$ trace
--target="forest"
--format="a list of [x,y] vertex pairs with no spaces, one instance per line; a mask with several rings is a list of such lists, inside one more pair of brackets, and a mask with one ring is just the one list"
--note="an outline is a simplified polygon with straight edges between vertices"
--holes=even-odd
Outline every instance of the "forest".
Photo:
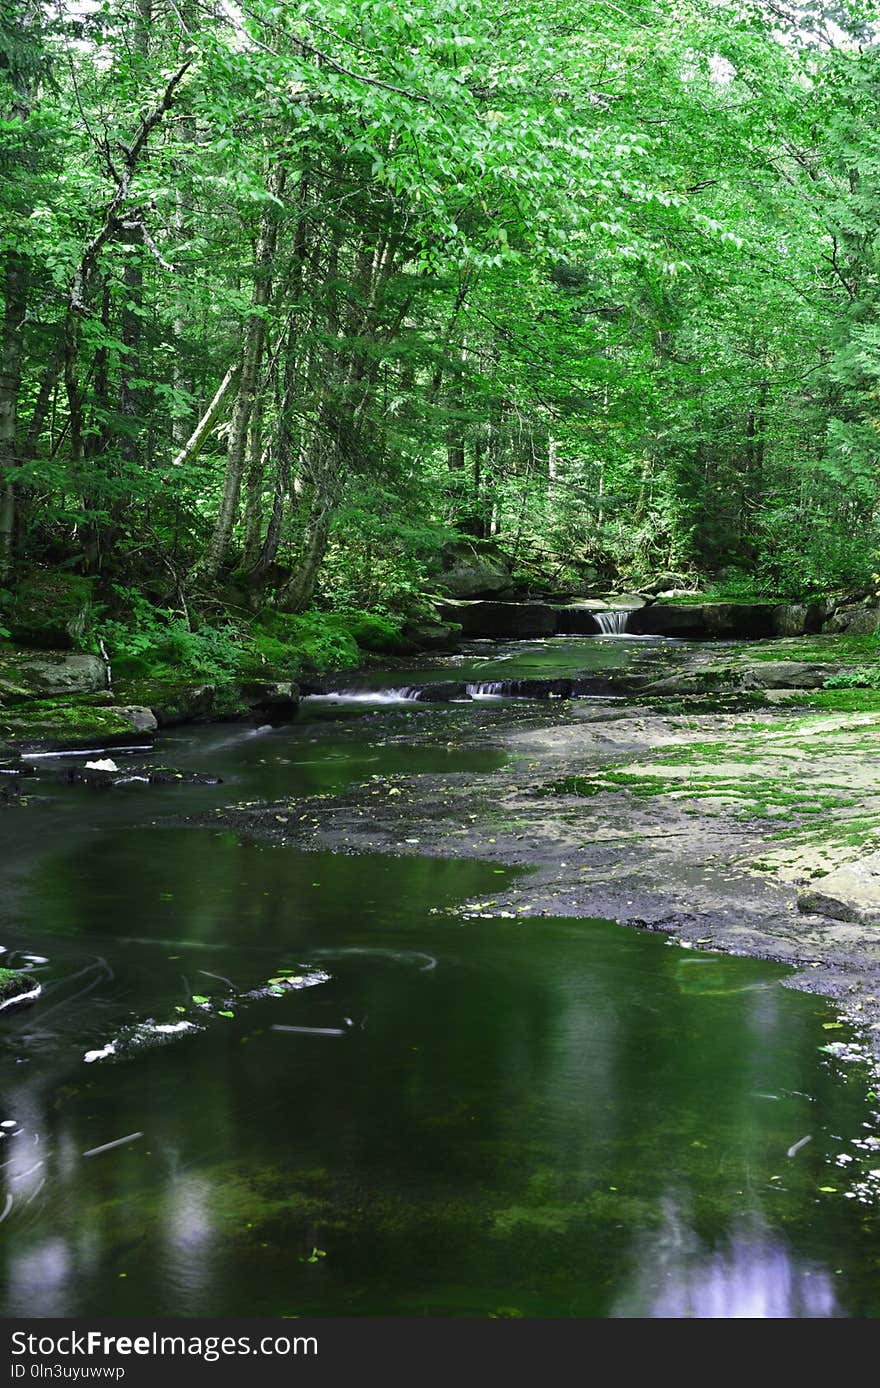
[[[532,1319],[546,1366],[562,1351],[562,1318],[878,1318],[880,1299],[880,0],[0,0],[0,1313],[12,1324],[66,1321],[273,1330],[272,1349],[248,1364],[254,1384],[289,1384],[299,1335],[363,1365],[467,1363],[472,1329],[499,1371],[532,1344],[498,1322]],[[113,1376],[152,1387],[174,1356],[114,1357],[54,1364],[55,1376]],[[218,1367],[189,1353],[185,1381],[197,1386]],[[12,1376],[48,1376],[53,1364],[21,1355]],[[358,1331],[369,1318],[386,1322],[385,1343]]]
[[48,4],[3,0],[0,139],[3,321],[0,372],[0,623],[29,575],[88,578],[96,632],[122,659],[162,647],[198,669],[262,658],[279,641],[338,659],[344,632],[392,633],[426,615],[451,548],[465,541],[504,555],[524,592],[634,589],[656,578],[730,597],[871,593],[876,582],[880,336],[877,326],[880,128],[876,5],[665,0],[627,4],[522,0],[308,0],[295,4],[144,0]]

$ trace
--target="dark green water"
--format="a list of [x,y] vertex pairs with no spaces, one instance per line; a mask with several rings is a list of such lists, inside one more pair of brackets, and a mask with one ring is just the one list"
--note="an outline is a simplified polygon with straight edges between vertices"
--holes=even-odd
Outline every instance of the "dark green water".
[[[160,815],[259,794],[336,788],[379,771],[455,766],[454,753],[385,745],[381,718],[356,731],[305,726],[255,737],[234,727],[174,735],[165,759],[226,775],[225,786],[91,791],[40,782],[26,810],[5,812],[0,942],[35,956],[46,994],[33,1009],[2,1018],[2,1067],[0,1162],[0,1260],[5,1314],[667,1316],[873,1316],[880,1312],[880,1228],[875,1207],[846,1197],[880,1156],[854,1144],[875,1141],[876,1109],[859,1069],[843,1070],[818,1048],[847,1032],[822,1030],[835,1014],[821,1001],[779,987],[780,967],[684,951],[601,921],[466,919],[461,906],[494,897],[511,877],[476,862],[307,855],[213,830],[150,828]],[[234,1006],[231,1019],[205,1013],[196,1031],[89,1064],[83,1057],[147,1018],[175,1026],[194,994],[218,999],[304,967],[327,971],[326,983]],[[476,769],[487,753],[459,753],[461,770]]]

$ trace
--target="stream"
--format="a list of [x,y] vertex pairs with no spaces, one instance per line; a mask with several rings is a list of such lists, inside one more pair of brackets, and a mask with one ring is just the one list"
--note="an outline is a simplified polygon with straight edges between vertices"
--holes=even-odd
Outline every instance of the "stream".
[[88,757],[40,758],[23,807],[3,810],[2,963],[30,967],[44,992],[34,1006],[3,1014],[0,1128],[0,1310],[7,1316],[136,1316],[859,1317],[880,1315],[880,1232],[873,1171],[880,1166],[880,1114],[864,1069],[835,1062],[821,1047],[849,1036],[826,1000],[780,987],[784,965],[689,950],[603,920],[480,918],[467,906],[491,901],[517,874],[480,861],[307,853],[213,828],[174,827],[162,821],[238,801],[336,793],[376,775],[490,771],[504,759],[489,747],[408,743],[405,720],[434,729],[451,711],[430,701],[407,713],[412,688],[449,679],[475,686],[631,666],[672,642],[609,636],[491,644],[358,678],[304,700],[296,723],[274,728],[235,724],[169,729],[148,755],[110,753],[125,769],[158,764],[223,777],[222,785],[122,785],[111,791],[61,783],[58,772]]

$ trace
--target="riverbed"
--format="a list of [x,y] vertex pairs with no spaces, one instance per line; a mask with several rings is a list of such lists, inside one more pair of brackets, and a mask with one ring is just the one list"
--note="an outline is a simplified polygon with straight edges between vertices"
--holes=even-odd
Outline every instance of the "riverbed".
[[[880,1310],[880,1115],[867,1064],[844,1056],[855,1035],[828,998],[779,986],[794,972],[784,963],[728,956],[701,946],[698,932],[681,943],[569,910],[547,887],[541,915],[529,893],[530,874],[500,848],[529,840],[529,818],[493,826],[486,803],[540,777],[540,749],[559,729],[524,699],[484,692],[456,707],[413,698],[413,686],[448,677],[476,685],[584,670],[621,669],[654,657],[644,641],[568,639],[475,649],[407,671],[379,672],[304,702],[298,721],[283,727],[228,725],[170,730],[148,754],[115,757],[131,774],[158,763],[223,777],[221,785],[121,785],[111,790],[60,782],[57,771],[87,758],[43,758],[22,804],[4,813],[3,962],[29,966],[44,992],[33,1008],[5,1015],[0,1158],[4,1314],[58,1315],[876,1316]],[[581,700],[561,724],[621,735],[620,709]],[[438,842],[444,799],[457,833]],[[371,840],[393,852],[362,852]]]

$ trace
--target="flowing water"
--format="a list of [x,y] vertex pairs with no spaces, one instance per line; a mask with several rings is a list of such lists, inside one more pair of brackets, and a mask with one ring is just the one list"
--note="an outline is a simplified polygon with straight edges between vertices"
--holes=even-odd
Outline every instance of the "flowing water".
[[626,635],[629,615],[631,609],[607,609],[609,610],[595,612],[595,618],[601,632],[605,635]]
[[60,784],[51,761],[31,787],[26,808],[4,810],[0,937],[9,963],[28,962],[45,990],[35,1007],[4,1016],[0,1126],[0,1309],[8,1315],[876,1316],[880,1311],[880,1232],[870,1170],[880,1166],[877,1105],[859,1067],[841,1067],[820,1047],[847,1034],[824,1001],[781,988],[782,966],[705,954],[596,920],[483,918],[513,874],[473,861],[320,855],[248,840],[220,828],[162,828],[162,817],[255,797],[326,793],[389,771],[488,771],[498,760],[493,752],[404,746],[390,735],[403,715],[378,704],[366,718],[316,709],[287,729],[219,727],[173,731],[149,759],[224,776],[223,786],[124,786],[110,792]]
[[[370,670],[353,675],[327,677],[327,692],[310,696],[305,702],[310,706],[324,703],[380,706],[413,700],[421,696],[430,701],[432,687],[453,683],[461,686],[461,698],[504,697],[505,687],[513,682],[568,678],[575,676],[623,672],[656,652],[667,654],[686,647],[686,643],[667,638],[628,636],[618,640],[610,630],[604,637],[566,636],[502,642],[481,639],[463,643],[459,653],[439,656],[410,665],[402,663],[394,670]],[[625,619],[626,611],[614,614]],[[615,634],[620,638],[622,627]]]

